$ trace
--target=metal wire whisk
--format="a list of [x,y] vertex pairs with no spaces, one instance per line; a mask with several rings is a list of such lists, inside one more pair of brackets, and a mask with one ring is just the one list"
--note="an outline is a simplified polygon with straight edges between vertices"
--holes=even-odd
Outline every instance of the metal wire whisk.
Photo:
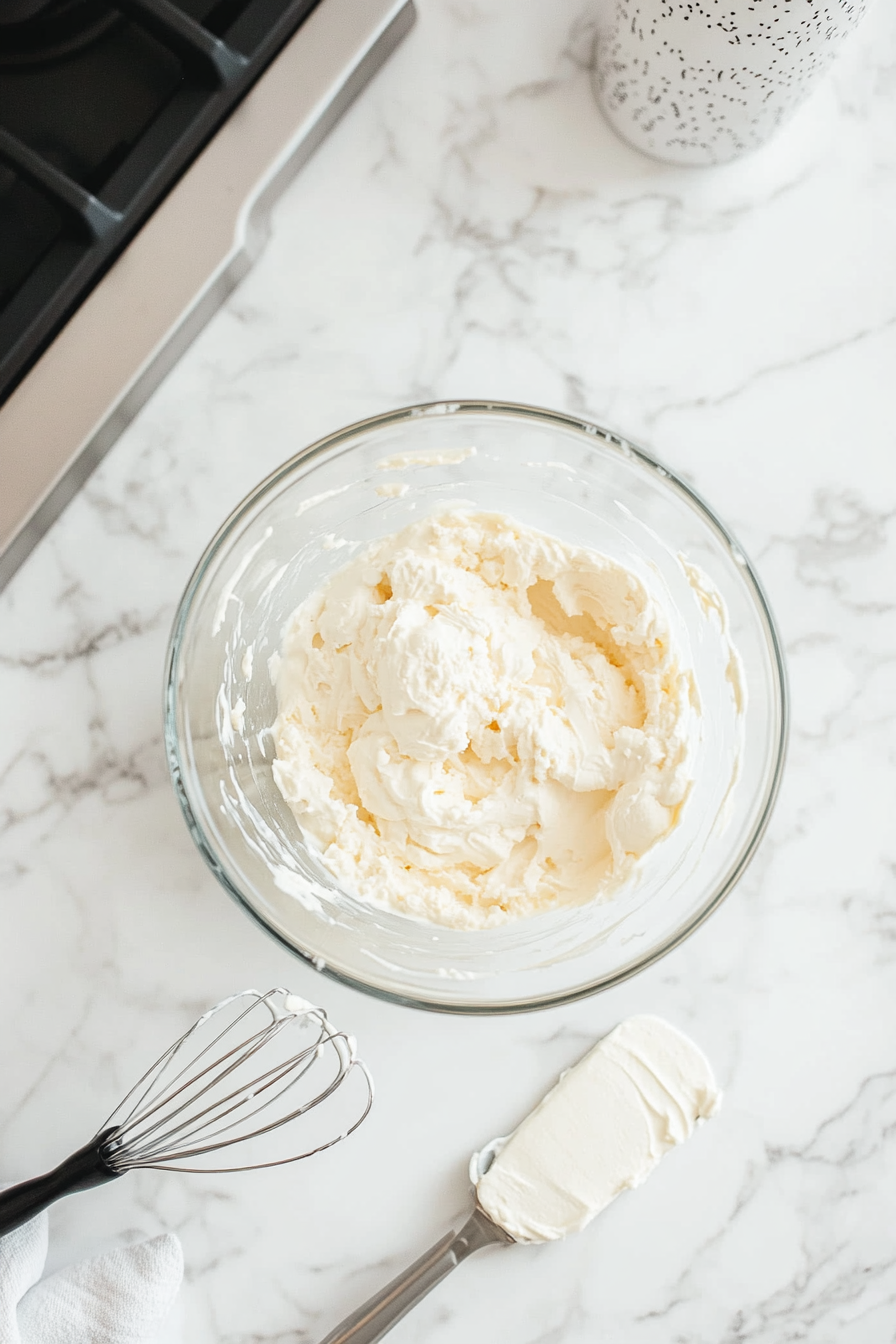
[[[0,1235],[17,1227],[63,1195],[102,1184],[136,1168],[198,1172],[227,1172],[275,1166],[307,1158],[343,1140],[365,1120],[373,1101],[373,1085],[368,1070],[357,1057],[354,1038],[333,1027],[322,1010],[279,987],[262,994],[250,989],[229,997],[201,1016],[139,1080],[90,1142],[49,1173],[0,1192]],[[352,1075],[360,1079],[359,1098],[348,1123],[343,1123],[334,1137],[324,1120],[311,1147],[269,1160],[248,1160],[233,1166],[207,1165],[201,1160],[232,1146],[258,1140],[302,1117],[323,1119],[317,1110],[334,1097]]]

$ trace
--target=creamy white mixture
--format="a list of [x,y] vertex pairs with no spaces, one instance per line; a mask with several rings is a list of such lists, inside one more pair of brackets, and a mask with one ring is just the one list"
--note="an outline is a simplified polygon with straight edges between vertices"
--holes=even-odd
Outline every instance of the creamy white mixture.
[[638,577],[602,554],[563,543],[500,514],[455,510],[423,519],[376,543],[302,603],[287,623],[280,655],[271,660],[278,693],[274,777],[306,835],[343,888],[386,908],[445,925],[473,929],[611,895],[650,847],[675,826],[691,782],[689,755],[696,733],[697,700],[690,671],[680,666],[667,620]]
[[[638,1016],[624,1021],[565,1075],[502,1146],[496,1142],[497,1156],[477,1184],[477,1199],[483,1210],[518,1242],[553,1241],[583,1227],[622,1191],[640,1185],[668,1151],[691,1136],[697,1123],[717,1113],[722,1099],[708,1062],[695,1044],[665,1021],[651,1016]],[[475,1182],[481,1169],[479,1154],[471,1165]]]

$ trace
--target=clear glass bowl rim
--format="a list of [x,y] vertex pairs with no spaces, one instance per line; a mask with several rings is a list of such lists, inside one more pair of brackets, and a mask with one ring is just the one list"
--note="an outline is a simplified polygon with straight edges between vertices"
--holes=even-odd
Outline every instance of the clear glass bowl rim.
[[[207,546],[189,579],[177,609],[168,646],[164,679],[164,735],[170,777],[189,832],[212,874],[246,914],[281,946],[329,979],[391,1003],[450,1015],[473,1016],[500,1016],[566,1005],[614,987],[659,961],[694,933],[732,891],[750,863],[767,828],[781,784],[787,751],[790,710],[788,681],[781,639],[764,588],[753,566],[737,540],[701,495],[642,445],[595,422],[561,412],[520,403],[470,399],[413,404],[355,422],[317,440],[286,460],[251,490],[224,521]],[[460,414],[508,415],[597,437],[604,445],[642,462],[688,499],[736,559],[762,618],[775,676],[779,729],[773,764],[766,781],[764,801],[755,826],[712,896],[659,945],[597,980],[559,992],[506,1003],[472,1004],[425,999],[389,990],[326,965],[317,966],[315,952],[301,948],[270,925],[229,878],[205,832],[194,816],[184,779],[176,717],[178,654],[194,598],[207,570],[229,538],[266,495],[291,475],[295,468],[342,446],[345,442],[375,430],[423,417]]]

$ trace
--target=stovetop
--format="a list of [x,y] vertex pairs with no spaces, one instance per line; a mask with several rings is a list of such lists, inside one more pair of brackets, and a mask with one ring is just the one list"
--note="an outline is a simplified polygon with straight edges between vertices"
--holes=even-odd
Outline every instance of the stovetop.
[[317,5],[318,0],[25,0],[5,0],[0,9],[0,399],[2,403],[276,55]]
[[0,590],[213,313],[251,267],[265,242],[271,205],[414,23],[414,0],[0,0]]

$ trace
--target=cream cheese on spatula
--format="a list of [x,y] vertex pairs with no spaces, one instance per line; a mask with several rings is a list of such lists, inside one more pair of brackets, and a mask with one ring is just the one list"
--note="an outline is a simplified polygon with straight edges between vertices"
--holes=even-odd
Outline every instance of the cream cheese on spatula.
[[625,1020],[567,1072],[507,1140],[497,1140],[473,1158],[471,1169],[479,1206],[517,1242],[549,1242],[581,1229],[622,1191],[642,1184],[666,1152],[690,1137],[697,1124],[717,1113],[722,1099],[707,1059],[691,1040],[662,1019],[644,1015]]

